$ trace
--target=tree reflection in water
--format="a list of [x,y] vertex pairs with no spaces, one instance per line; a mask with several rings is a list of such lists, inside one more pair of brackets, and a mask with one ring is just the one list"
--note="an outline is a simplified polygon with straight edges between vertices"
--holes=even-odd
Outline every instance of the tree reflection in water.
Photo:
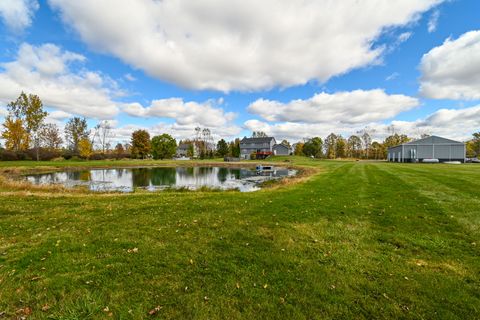
[[[259,177],[258,173],[254,169],[244,168],[214,167],[147,167],[143,168],[120,168],[98,169],[71,171],[37,174],[27,176],[26,179],[30,182],[36,184],[48,184],[59,183],[70,186],[88,183],[91,190],[102,191],[114,190],[125,191],[131,191],[136,187],[141,188],[154,189],[158,187],[185,187],[190,189],[194,189],[200,187],[208,187],[224,189],[238,189],[242,191],[248,191],[257,190],[256,182]],[[264,174],[266,179],[291,175],[293,172],[287,169],[281,170]]]

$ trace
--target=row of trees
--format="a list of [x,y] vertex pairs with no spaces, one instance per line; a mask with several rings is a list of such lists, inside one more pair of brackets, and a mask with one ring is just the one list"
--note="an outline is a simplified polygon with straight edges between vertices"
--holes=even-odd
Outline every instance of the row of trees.
[[[332,133],[322,140],[320,137],[315,137],[296,144],[294,152],[295,155],[301,155],[312,156],[318,158],[326,158],[330,159],[341,158],[374,159],[386,159],[388,148],[408,142],[413,139],[404,134],[393,133],[384,140],[380,142],[372,140],[370,133],[366,129],[361,131],[357,135],[353,135],[345,139],[340,135]],[[472,134],[472,139],[466,142],[466,156],[469,158],[480,157],[480,132]],[[422,135],[422,139],[428,135]]]
[[296,144],[294,152],[295,155],[301,155],[312,156],[316,158],[329,158],[327,159],[344,158],[371,159],[386,159],[388,148],[412,140],[408,136],[396,133],[386,138],[383,142],[373,141],[370,134],[367,130],[363,130],[357,135],[353,135],[347,138],[342,137],[342,135],[332,133],[325,138],[315,137]]
[[[113,137],[112,128],[108,121],[102,121],[89,131],[87,122],[85,118],[74,117],[68,120],[64,128],[63,138],[59,127],[55,124],[44,123],[48,114],[43,108],[43,104],[38,96],[22,92],[18,98],[7,105],[8,114],[5,119],[0,137],[5,140],[5,146],[8,151],[19,153],[29,151],[33,158],[40,159],[41,152],[48,151],[52,155],[61,154],[65,157],[78,156],[85,158],[101,155],[110,155],[117,158],[124,157],[145,158],[151,156],[155,159],[164,159],[171,158],[176,154],[177,148],[176,140],[168,134],[157,135],[150,139],[150,134],[144,130],[138,130],[132,133],[130,143],[122,144],[118,142],[112,151],[110,142]],[[295,144],[294,154],[332,159],[340,158],[386,159],[388,148],[412,140],[407,135],[394,133],[381,142],[373,141],[372,136],[373,130],[366,128],[345,139],[342,135],[332,133],[325,138],[315,137]],[[229,142],[221,138],[215,146],[209,129],[195,128],[195,139],[180,141],[180,144],[189,144],[188,157],[198,156],[200,158],[227,157],[240,157],[240,138]],[[466,143],[467,151],[467,157],[480,157],[480,131]],[[266,137],[265,132],[253,132],[253,137]],[[290,147],[290,143],[284,139],[281,143]],[[65,140],[66,148],[62,148]]]
[[[41,100],[37,95],[27,94],[22,92],[18,98],[7,105],[7,109],[8,113],[3,124],[3,128],[0,137],[5,140],[5,147],[10,153],[11,159],[16,159],[18,155],[31,154],[32,149],[36,159],[45,158],[51,158],[62,155],[66,157],[78,156],[88,158],[94,153],[94,147],[96,146],[98,152],[104,154],[111,151],[109,142],[112,137],[112,129],[108,121],[101,121],[91,130],[88,129],[88,125],[85,118],[74,117],[68,120],[64,128],[64,133],[63,137],[60,129],[56,124],[44,122],[48,114],[43,108],[43,104]],[[124,148],[117,145],[116,150],[122,150]],[[65,141],[66,148],[63,147]]]

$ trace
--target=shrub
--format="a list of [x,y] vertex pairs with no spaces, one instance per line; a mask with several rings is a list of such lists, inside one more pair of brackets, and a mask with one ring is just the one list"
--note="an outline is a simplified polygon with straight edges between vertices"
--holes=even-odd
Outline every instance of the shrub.
[[5,161],[14,161],[19,160],[16,152],[7,150],[1,150],[0,153],[0,160]]

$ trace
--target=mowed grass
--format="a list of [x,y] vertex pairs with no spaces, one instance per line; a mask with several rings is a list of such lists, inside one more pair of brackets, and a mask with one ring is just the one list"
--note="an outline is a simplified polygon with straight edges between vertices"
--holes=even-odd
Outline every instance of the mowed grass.
[[226,192],[172,192],[96,195],[3,190],[0,195],[0,314],[7,318],[25,316],[36,319],[141,319],[146,318],[175,319],[399,319],[480,319],[480,165],[430,165],[363,162],[319,161],[295,157],[294,164],[319,168],[318,173],[305,181],[252,193]]

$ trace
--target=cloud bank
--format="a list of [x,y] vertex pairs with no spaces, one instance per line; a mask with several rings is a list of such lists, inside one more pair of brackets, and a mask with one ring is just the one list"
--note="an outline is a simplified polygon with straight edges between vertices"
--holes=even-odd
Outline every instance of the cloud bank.
[[455,40],[449,38],[440,46],[434,48],[423,56],[420,64],[421,78],[420,93],[427,98],[440,99],[468,99],[466,100],[480,99],[480,30],[467,32]]
[[[211,89],[226,92],[234,90],[247,91],[301,85],[313,79],[323,83],[334,76],[343,74],[353,69],[378,63],[385,48],[374,46],[375,41],[387,30],[406,25],[418,19],[419,15],[441,2],[441,0],[426,0],[380,1],[372,0],[316,1],[248,0],[178,1],[84,0],[80,1],[60,0],[48,0],[51,7],[58,11],[65,24],[74,29],[85,43],[98,51],[114,55],[133,67],[141,69],[151,76],[185,87],[198,90]],[[407,40],[409,33],[404,33],[399,39]]]
[[32,24],[33,16],[40,6],[36,0],[2,0],[0,3],[0,17],[3,22],[8,28],[14,32],[21,32]]

